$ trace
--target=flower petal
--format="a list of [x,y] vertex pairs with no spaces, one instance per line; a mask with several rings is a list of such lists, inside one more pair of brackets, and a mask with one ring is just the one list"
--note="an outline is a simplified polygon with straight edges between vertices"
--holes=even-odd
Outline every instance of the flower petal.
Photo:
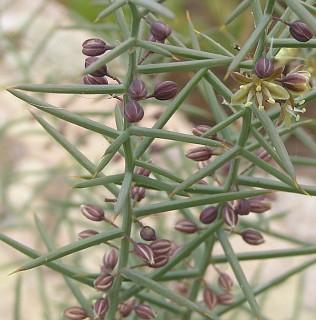
[[247,101],[247,98],[250,90],[252,89],[253,83],[249,83],[249,84],[241,86],[241,87],[237,92],[236,91],[232,97],[231,104],[234,105],[241,104]]
[[264,84],[268,89],[273,99],[284,100],[288,100],[290,97],[290,95],[288,91],[281,86],[276,84],[267,82],[265,80]]
[[232,72],[231,75],[232,78],[237,82],[242,84],[246,84],[251,82],[252,80],[252,79],[238,72]]

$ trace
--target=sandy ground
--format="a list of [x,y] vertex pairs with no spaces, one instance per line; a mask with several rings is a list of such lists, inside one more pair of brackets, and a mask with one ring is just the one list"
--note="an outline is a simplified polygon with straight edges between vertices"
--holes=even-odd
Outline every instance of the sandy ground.
[[[3,181],[7,174],[11,182],[0,203],[0,228],[9,236],[32,247],[44,250],[44,246],[39,241],[30,224],[34,224],[33,214],[35,210],[43,218],[46,226],[51,231],[50,221],[40,210],[43,200],[39,197],[32,201],[32,186],[38,185],[40,179],[38,175],[28,177],[21,180],[14,178],[18,173],[55,167],[62,163],[71,172],[72,162],[70,158],[61,148],[42,132],[41,128],[32,119],[25,105],[5,92],[0,92],[0,129],[11,121],[18,121],[0,137],[0,165]],[[49,78],[53,82],[76,83],[83,64],[83,58],[81,54],[81,42],[91,36],[83,31],[56,30],[39,57],[32,60],[33,47],[43,40],[43,36],[62,21],[63,25],[71,24],[71,20],[63,8],[50,2],[21,37],[16,38],[15,45],[22,50],[17,55],[1,37],[8,54],[0,53],[0,62],[1,86],[28,81],[21,76],[21,68],[25,68],[33,81],[40,83]],[[38,320],[43,319],[42,301],[45,290],[50,300],[51,319],[61,319],[60,310],[74,301],[67,290],[59,290],[63,285],[63,279],[52,271],[42,267],[40,271],[31,271],[23,273],[20,278],[16,275],[8,276],[15,268],[25,261],[24,257],[5,245],[1,243],[0,258],[0,308],[2,316],[7,319],[13,319],[14,291],[21,278],[21,320],[27,319]],[[311,320],[316,318],[315,299],[316,267],[311,267],[301,278],[296,276],[276,288],[259,300],[264,310],[265,319],[274,320],[294,320],[295,309],[298,291],[302,299],[303,311],[297,320]],[[316,222],[315,210],[316,200],[312,197],[283,195],[273,203],[273,213],[288,209],[292,212],[281,222],[275,221],[275,230],[289,234],[297,234],[304,241],[315,243],[316,238],[313,226]],[[38,0],[26,1],[19,0],[3,11],[0,17],[1,31],[14,36],[19,28],[34,12],[42,2]],[[265,281],[309,258],[287,258],[258,262],[242,263],[248,278],[256,280],[256,272],[261,268],[260,281]],[[93,110],[113,110],[115,101],[109,100],[96,102],[93,97],[76,96],[73,101],[67,96],[50,95],[46,99],[55,105],[77,110],[85,110],[88,103],[93,105]],[[40,193],[45,200],[50,196],[64,198],[69,191],[69,171],[52,175],[51,183],[43,188]],[[94,135],[79,149],[93,161],[97,161],[109,144],[100,137]],[[168,126],[176,131],[190,132],[190,126],[185,119],[180,116]],[[266,243],[257,250],[281,249],[289,245],[268,237]],[[67,125],[63,129],[69,138],[75,141],[82,135],[82,129]],[[100,248],[87,262],[88,268],[99,262],[100,255],[104,249]],[[238,252],[253,250],[240,241],[234,241],[233,245]],[[298,181],[308,184],[315,184],[315,176],[301,176]],[[159,107],[152,106],[147,112],[147,118],[159,111]],[[63,244],[70,239],[66,234],[64,239],[58,239],[58,243]],[[113,120],[107,119],[107,125],[115,127]],[[104,193],[96,193],[96,198],[105,197]],[[9,207],[15,210],[13,215],[8,214]],[[44,287],[39,290],[39,283],[45,283]],[[152,120],[142,125],[150,126]],[[227,264],[224,269],[231,273]],[[28,65],[26,61],[32,61],[32,66]],[[9,2],[3,1],[2,6]],[[8,203],[3,202],[4,197]]]

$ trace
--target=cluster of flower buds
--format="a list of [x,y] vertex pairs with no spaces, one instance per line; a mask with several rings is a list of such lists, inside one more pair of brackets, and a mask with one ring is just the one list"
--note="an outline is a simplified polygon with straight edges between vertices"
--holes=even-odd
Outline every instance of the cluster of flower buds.
[[130,100],[126,104],[124,108],[124,112],[126,119],[129,123],[135,123],[140,121],[144,116],[144,111],[142,107],[138,101],[148,99],[152,97],[156,98],[158,100],[169,100],[175,97],[177,93],[178,87],[176,83],[172,81],[164,81],[158,84],[154,89],[153,93],[149,94],[148,93],[145,83],[136,77],[135,76],[128,88],[127,93]]
[[[107,44],[101,39],[96,38],[92,38],[84,41],[82,45],[82,53],[87,56],[88,56],[85,60],[85,68],[87,68],[91,65],[98,62],[99,56],[103,54],[107,51],[113,49],[114,47]],[[111,78],[119,82],[118,79],[110,74],[106,65],[102,65],[92,72],[84,76],[83,79],[84,84],[91,85],[107,85],[108,83],[107,77]]]

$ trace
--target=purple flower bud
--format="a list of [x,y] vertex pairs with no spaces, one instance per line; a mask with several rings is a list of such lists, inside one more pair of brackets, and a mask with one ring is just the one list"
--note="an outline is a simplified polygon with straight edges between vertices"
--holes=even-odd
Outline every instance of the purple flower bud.
[[[203,134],[211,129],[211,127],[206,125],[199,125],[195,126],[192,130],[192,132],[195,136],[199,136],[199,137],[203,135]],[[216,140],[217,136],[216,134],[215,135],[211,135],[207,137],[214,140]]]
[[238,221],[238,216],[236,212],[230,207],[229,206],[225,206],[222,212],[222,216],[225,223],[232,228],[234,228],[236,225]]
[[154,263],[149,265],[149,267],[154,268],[159,268],[167,264],[169,260],[169,255],[161,255],[157,256],[154,256],[155,263],[154,261]]
[[177,84],[175,82],[171,81],[164,81],[160,83],[154,88],[154,91],[152,95],[153,96],[158,100],[167,100],[171,99],[176,96],[178,88]]
[[78,239],[83,239],[94,235],[99,234],[99,232],[95,230],[91,229],[88,229],[84,230],[78,233]]
[[112,287],[114,279],[112,275],[110,273],[106,272],[103,273],[95,279],[94,284],[95,289],[99,290],[100,291],[106,291],[110,289]]
[[197,225],[194,223],[188,220],[181,220],[183,221],[179,221],[175,226],[175,229],[179,231],[184,233],[189,234],[195,233],[198,229]]
[[196,161],[203,161],[207,160],[211,158],[213,154],[213,150],[209,147],[205,146],[201,146],[199,147],[193,148],[188,150],[185,155],[190,159]]
[[206,185],[208,184],[206,180],[202,179],[198,181],[197,184]]
[[229,275],[225,273],[221,272],[220,272],[218,280],[219,287],[221,287],[224,291],[228,292],[231,291],[232,288],[234,283],[233,282],[233,281]]
[[144,111],[140,104],[138,102],[131,100],[125,105],[124,112],[126,118],[129,123],[135,123],[140,121],[144,116]]
[[[104,65],[99,68],[91,73],[89,74],[95,77],[103,77],[107,75],[108,74],[107,70],[107,66],[105,65]],[[99,58],[97,57],[89,57],[85,59],[85,68],[89,67],[91,65],[99,60]]]
[[144,226],[140,231],[140,236],[143,240],[148,241],[152,241],[156,240],[156,234],[154,229],[149,226]]
[[95,205],[89,204],[87,205],[81,205],[80,209],[81,209],[82,214],[88,219],[94,221],[100,221],[104,220],[105,217],[103,209]]
[[172,245],[170,241],[166,239],[159,239],[161,240],[156,240],[150,243],[150,245],[149,245],[153,252],[155,257],[161,255],[168,255],[171,249],[171,245]]
[[106,85],[108,84],[108,80],[104,77],[95,77],[91,75],[85,75],[83,78],[83,80],[84,84],[89,85]]
[[246,199],[239,199],[235,208],[234,209],[235,212],[239,215],[248,215],[250,212],[250,204],[248,200]]
[[153,264],[155,263],[154,258],[154,254],[152,248],[148,245],[144,243],[135,243],[134,246],[134,253],[143,261],[147,264]]
[[216,220],[216,219],[218,215],[218,207],[216,206],[209,206],[205,208],[204,208],[201,213],[199,217],[200,221],[204,224],[209,224]]
[[254,69],[254,71],[258,78],[262,78],[261,79],[270,77],[273,73],[274,69],[273,63],[264,55],[256,62]]
[[170,35],[172,31],[170,27],[166,24],[161,21],[156,21],[151,24],[150,32],[153,36],[153,37],[159,41],[163,41]]
[[[135,167],[134,172],[135,174],[148,177],[150,175],[151,171],[152,170],[141,167]],[[150,160],[146,162],[151,163],[152,163],[152,160]]]
[[211,289],[209,288],[205,288],[203,292],[203,300],[206,305],[209,309],[214,309],[216,307],[217,303],[218,302],[216,293]]
[[234,298],[232,294],[227,292],[226,293],[220,294],[217,295],[218,303],[224,305],[229,305],[233,303],[234,302]]
[[124,317],[128,317],[133,310],[135,305],[136,300],[134,299],[130,300],[132,301],[126,302],[120,305],[118,310],[121,316]]
[[131,100],[140,100],[144,99],[147,95],[147,89],[143,81],[141,81],[136,78],[135,77],[128,88],[128,92],[127,92]]
[[71,320],[82,320],[87,318],[88,316],[87,312],[84,308],[77,306],[73,306],[64,310],[63,316],[68,319]]
[[103,262],[102,269],[103,273],[105,271],[110,272],[114,269],[117,264],[118,260],[118,256],[116,251],[115,249],[111,249],[111,250],[105,253],[103,257]]
[[299,71],[294,71],[289,73],[285,76],[281,78],[281,82],[282,86],[288,90],[291,93],[295,95],[301,95],[306,92],[309,88],[309,80],[311,76],[309,72],[307,71],[301,70]]
[[149,305],[145,304],[140,304],[136,306],[134,310],[135,310],[136,315],[142,319],[151,319],[156,318],[156,314],[155,312]]
[[271,204],[265,200],[264,196],[257,196],[259,197],[248,198],[247,200],[249,201],[250,205],[250,211],[254,213],[263,213],[271,209]]
[[141,187],[136,186],[131,188],[131,198],[138,202],[140,202],[143,198],[144,200],[145,195],[145,191],[146,192],[144,188],[142,187]]
[[293,38],[300,42],[306,42],[310,40],[313,36],[313,32],[311,30],[308,25],[303,22],[304,21],[296,21],[292,22],[294,23],[289,23],[289,31]]
[[107,51],[113,49],[114,47],[107,45],[103,40],[96,38],[92,38],[84,41],[82,45],[82,52],[84,55],[91,56],[96,56],[101,55]]
[[245,229],[240,233],[244,241],[251,245],[259,245],[265,242],[265,241],[262,234],[259,232],[255,230],[251,229]]
[[96,320],[103,320],[107,311],[109,306],[108,303],[108,299],[106,298],[98,298],[94,304],[93,306],[94,318]]

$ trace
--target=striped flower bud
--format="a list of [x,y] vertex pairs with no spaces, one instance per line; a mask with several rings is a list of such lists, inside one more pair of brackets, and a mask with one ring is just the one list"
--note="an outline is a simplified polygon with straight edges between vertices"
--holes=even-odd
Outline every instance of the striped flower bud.
[[156,314],[155,312],[149,305],[145,304],[140,304],[136,306],[135,309],[134,309],[137,316],[142,319],[152,319],[156,318]]
[[240,233],[242,237],[245,242],[251,245],[259,245],[265,242],[265,241],[262,234],[259,232],[255,230],[251,229],[245,229]]
[[112,287],[114,279],[112,275],[110,273],[106,272],[104,272],[95,279],[94,284],[95,289],[96,289],[99,291],[103,291],[103,292],[108,290]]
[[172,81],[164,81],[160,83],[154,88],[154,91],[152,95],[150,95],[150,97],[152,96],[156,98],[158,100],[167,100],[171,99],[175,97],[177,93],[178,87],[176,83]]
[[88,229],[84,230],[78,233],[78,239],[83,239],[94,235],[99,234],[99,232],[95,230],[91,229]]
[[107,45],[103,40],[96,38],[92,38],[84,41],[82,45],[82,52],[84,55],[91,56],[96,56],[101,55],[107,51],[112,49],[115,47]]
[[213,154],[213,150],[209,147],[205,146],[201,146],[199,147],[193,148],[188,150],[185,155],[188,158],[195,161],[203,161],[207,160],[211,158]]
[[299,21],[294,21],[293,23],[289,23],[289,29],[291,36],[295,39],[300,42],[306,42],[310,40],[313,36],[313,33],[307,24],[306,25],[303,21],[297,20]]
[[120,305],[118,309],[119,312],[122,317],[128,317],[134,309],[135,304],[136,300],[134,299],[131,300]]
[[[89,74],[95,77],[103,77],[107,75],[108,73],[107,67],[105,64]],[[85,68],[86,68],[98,61],[100,59],[97,57],[89,57],[85,59]]]
[[[135,167],[134,172],[135,174],[148,177],[150,175],[151,171],[152,170],[141,167]],[[153,161],[151,160],[149,160],[146,162],[151,164]]]
[[254,71],[257,76],[257,77],[261,79],[270,77],[273,73],[274,69],[273,63],[264,55],[257,61],[254,67]]
[[234,283],[230,276],[226,273],[220,272],[218,280],[218,284],[220,288],[227,292],[231,291],[232,288]]
[[140,104],[138,102],[131,100],[125,106],[124,111],[125,117],[129,123],[135,123],[141,121],[144,116],[144,111]]
[[225,206],[222,212],[222,216],[225,223],[232,228],[234,228],[236,225],[238,221],[238,216],[236,212],[230,207],[229,206]]
[[310,89],[309,82],[311,75],[308,71],[302,70],[300,70],[296,71],[295,69],[283,77],[280,80],[283,87],[287,89],[291,94],[296,95],[301,95],[308,91]]
[[156,40],[160,41],[164,41],[171,33],[172,31],[170,27],[168,25],[161,21],[156,21],[152,23],[150,28],[150,32]]
[[103,209],[95,205],[89,204],[87,205],[81,205],[80,209],[81,209],[82,214],[88,219],[94,221],[100,221],[104,220],[105,216]]
[[140,236],[143,240],[148,241],[152,241],[156,240],[156,234],[154,229],[149,226],[144,226],[140,231]]
[[216,220],[216,219],[218,215],[218,207],[216,206],[209,206],[205,208],[204,208],[201,213],[199,217],[200,221],[204,224],[209,224]]
[[175,228],[177,230],[184,233],[189,234],[195,233],[198,229],[197,225],[194,223],[188,220],[183,220],[176,223]]
[[110,272],[114,269],[117,264],[118,260],[118,256],[116,251],[114,248],[104,254],[103,259],[102,271],[105,271]]
[[154,253],[151,247],[148,245],[144,243],[135,243],[134,246],[134,253],[143,261],[148,265],[153,264],[155,263],[154,258]]
[[219,294],[217,295],[218,303],[224,305],[229,305],[233,303],[234,302],[234,298],[232,294],[227,292],[225,293]]
[[169,260],[169,255],[161,255],[157,256],[154,256],[155,263],[154,261],[154,263],[149,265],[149,267],[154,268],[159,268],[167,264]]
[[146,190],[142,187],[136,186],[131,188],[131,198],[138,202],[140,202],[143,198],[144,200],[145,196]]
[[171,243],[169,240],[165,239],[159,239],[161,240],[156,240],[150,243],[150,245],[149,245],[153,252],[155,257],[157,256],[164,255],[168,255],[171,249],[172,244]]
[[73,306],[64,310],[63,316],[67,319],[72,320],[82,320],[87,318],[88,316],[87,312],[84,308],[77,306]]
[[109,307],[108,303],[108,299],[106,298],[102,298],[102,297],[97,299],[93,306],[94,320],[103,320],[107,311]]
[[237,199],[237,204],[235,208],[234,209],[235,213],[237,213],[239,215],[248,215],[250,212],[250,204],[248,200],[246,199],[239,199],[238,201]]
[[206,305],[209,309],[214,309],[216,306],[218,302],[217,296],[215,292],[211,289],[209,288],[205,288],[203,292],[203,300]]
[[143,100],[147,95],[147,89],[143,81],[141,81],[136,78],[134,78],[129,87],[127,92],[131,100]]
[[[203,135],[203,134],[211,129],[211,127],[207,125],[199,125],[195,126],[192,130],[192,132],[195,136],[199,136],[199,137]],[[216,133],[215,135],[212,135],[206,136],[211,139],[216,140],[217,136]]]
[[83,80],[84,84],[89,85],[106,85],[108,84],[108,80],[104,77],[96,77],[88,74],[83,77]]
[[271,205],[269,202],[265,201],[265,197],[263,196],[259,196],[255,197],[246,199],[249,201],[250,205],[250,211],[254,213],[263,213],[271,209]]

